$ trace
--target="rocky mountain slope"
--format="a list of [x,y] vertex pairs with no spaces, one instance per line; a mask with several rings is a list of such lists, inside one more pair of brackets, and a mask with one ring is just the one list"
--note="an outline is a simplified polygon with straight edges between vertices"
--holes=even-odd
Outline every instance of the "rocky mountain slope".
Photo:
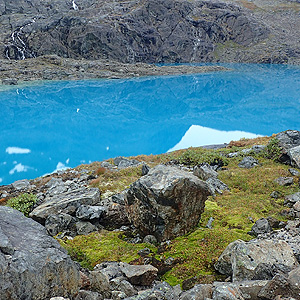
[[237,62],[296,63],[300,61],[300,52],[297,46],[300,39],[299,24],[299,15],[300,3],[293,1],[284,1],[280,0],[268,1],[255,0],[251,1],[244,0],[232,2],[225,1],[147,0],[113,1],[79,0],[75,1],[67,0],[44,1],[40,0],[1,0],[0,5],[0,52],[1,58],[14,59],[21,59],[50,54],[56,54],[62,57],[94,59],[109,59],[125,62],[193,62],[228,61]]

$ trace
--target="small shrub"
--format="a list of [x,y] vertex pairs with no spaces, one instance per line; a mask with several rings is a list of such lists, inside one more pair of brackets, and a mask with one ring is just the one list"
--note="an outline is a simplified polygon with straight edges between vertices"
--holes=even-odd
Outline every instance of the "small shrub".
[[194,166],[205,162],[211,165],[216,165],[220,166],[227,165],[228,163],[228,159],[219,152],[213,150],[207,151],[206,149],[198,148],[189,148],[181,155],[178,158],[179,163],[187,165],[191,165]]
[[271,139],[266,148],[265,152],[265,156],[270,159],[273,159],[274,161],[278,161],[282,154],[282,151],[279,145],[279,140],[276,138],[272,138],[274,139]]
[[22,194],[17,197],[12,198],[8,200],[7,205],[8,206],[9,206],[20,211],[21,212],[27,217],[32,210],[35,203],[36,203],[37,199],[36,195],[23,193],[25,194]]

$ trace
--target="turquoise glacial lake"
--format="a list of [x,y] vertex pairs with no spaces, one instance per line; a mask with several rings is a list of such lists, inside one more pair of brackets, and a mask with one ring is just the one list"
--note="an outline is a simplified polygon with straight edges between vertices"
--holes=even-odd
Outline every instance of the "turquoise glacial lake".
[[272,65],[250,65],[231,64],[224,66],[231,67],[233,71],[179,76],[165,76],[120,80],[99,80],[44,82],[37,85],[14,88],[0,92],[0,185],[8,184],[20,179],[31,179],[63,168],[119,156],[129,156],[141,154],[156,154],[192,146],[225,143],[245,137],[254,137],[260,135],[269,135],[288,129],[300,130],[300,68],[296,66]]

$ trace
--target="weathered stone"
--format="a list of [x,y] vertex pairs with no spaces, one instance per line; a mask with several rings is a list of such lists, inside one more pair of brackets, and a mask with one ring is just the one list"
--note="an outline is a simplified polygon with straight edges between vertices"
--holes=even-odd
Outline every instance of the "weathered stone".
[[100,271],[99,270],[95,270],[90,272],[90,276],[91,288],[92,291],[100,293],[104,298],[110,298],[111,294],[111,292],[109,280],[107,276]]
[[276,274],[261,290],[258,294],[259,299],[268,299],[273,300],[278,295],[282,295],[287,296],[291,293],[290,288],[288,284],[286,276],[282,274]]
[[85,222],[81,221],[80,222],[76,222],[75,226],[78,235],[88,235],[88,234],[98,230],[98,228],[94,225],[89,222]]
[[74,215],[76,211],[80,205],[95,205],[99,203],[100,199],[100,194],[99,189],[95,188],[85,189],[87,188],[83,188],[73,191],[64,193],[48,198],[46,198],[45,202],[37,207],[30,213],[30,217],[39,222],[43,224],[49,215],[57,214],[62,212],[67,214]]
[[259,294],[263,287],[265,287],[268,282],[267,280],[253,280],[249,281],[244,281],[233,283],[233,286],[237,287],[240,291],[241,292],[244,299],[255,300],[259,300],[258,294]]
[[282,186],[288,186],[293,184],[294,182],[294,181],[293,177],[280,177],[276,179],[275,178],[274,182]]
[[[299,265],[290,246],[286,242],[279,240],[253,240],[249,242],[236,241],[228,246],[220,257],[215,265],[216,269],[223,274],[231,276],[232,273],[233,281],[252,280],[262,280],[271,279],[279,270],[287,272]],[[231,271],[230,268],[230,263],[231,265]]]
[[13,188],[15,188],[17,190],[24,190],[29,188],[30,184],[30,182],[26,179],[22,180],[15,181],[14,183],[12,183]]
[[103,299],[102,295],[96,292],[94,292],[86,290],[80,290],[77,295],[74,299],[75,300],[103,300]]
[[126,263],[120,263],[120,268],[130,283],[136,285],[147,285],[147,286],[151,284],[157,276],[158,269],[150,265],[130,265]]
[[285,268],[293,268],[298,266],[298,263],[289,245],[283,241],[261,240],[257,241],[253,240],[253,241],[241,243],[237,244],[233,251],[231,258],[233,274],[233,281],[250,280],[263,280],[270,279],[276,274],[274,274],[280,267]]
[[252,168],[259,165],[259,164],[258,160],[250,156],[246,156],[248,157],[244,157],[243,160],[237,165],[241,168],[248,168],[246,169]]
[[[27,299],[49,299],[56,296],[68,297],[72,298],[78,292],[79,288],[80,275],[76,265],[70,258],[58,242],[48,235],[45,228],[31,219],[26,217],[21,213],[8,207],[0,207],[0,217],[1,241],[7,241],[6,246],[0,248],[0,299],[8,299],[12,300]],[[4,255],[7,251],[11,255]],[[8,245],[9,251],[6,250]]]
[[241,240],[236,240],[228,245],[225,249],[221,255],[218,259],[214,266],[216,270],[217,270],[222,274],[224,274],[228,276],[231,276],[233,271],[232,268],[232,257],[231,259],[234,250],[238,244],[243,243],[243,241]]
[[117,290],[122,292],[128,297],[135,295],[138,293],[136,289],[132,286],[133,285],[126,280],[125,280],[121,277],[117,278],[113,278],[110,282],[110,286],[111,284],[112,289]]
[[219,286],[218,286],[214,289],[212,297],[213,300],[244,300],[244,299],[240,291],[237,287],[233,287],[226,285],[221,285]]
[[150,234],[155,236],[159,241],[173,238],[187,233],[197,225],[204,209],[205,201],[210,193],[208,185],[195,176],[187,172],[180,170],[176,167],[159,165],[149,171],[150,172],[131,185],[125,196],[127,210],[129,219],[140,232],[144,236]]
[[127,168],[129,167],[133,167],[138,165],[142,163],[134,159],[131,160],[123,157],[118,157],[114,159],[114,163],[118,168],[119,169]]
[[179,285],[178,285],[174,287],[170,286],[168,283],[164,282],[156,284],[151,288],[139,293],[138,295],[127,298],[125,299],[128,300],[163,300],[161,299],[168,300],[178,300],[181,293],[181,290]]
[[155,236],[151,235],[146,235],[143,240],[143,243],[155,244],[153,245],[157,244],[157,238],[156,240]]
[[147,175],[149,173],[150,169],[150,167],[148,165],[144,164],[143,163],[142,170],[142,176]]
[[220,180],[214,177],[211,177],[207,179],[206,182],[208,185],[213,196],[215,196],[216,193],[221,194],[224,192],[222,191],[229,191],[229,187],[224,183]]
[[213,286],[210,284],[200,284],[196,285],[191,289],[182,293],[179,298],[179,300],[204,300],[208,298],[212,298],[213,290]]
[[248,234],[255,236],[259,235],[260,234],[267,233],[271,231],[272,231],[272,229],[270,225],[268,220],[264,218],[260,218],[262,219],[257,220],[253,226],[252,226],[251,230]]
[[76,213],[76,217],[81,220],[97,220],[99,221],[101,217],[104,213],[105,212],[105,208],[102,206],[93,206],[81,205],[77,208]]
[[270,195],[270,197],[274,198],[275,199],[279,199],[277,198],[281,197],[281,193],[277,191],[273,191]]
[[49,215],[47,218],[45,222],[45,227],[50,235],[54,236],[61,232],[68,230],[73,231],[75,234],[75,218],[67,214],[61,213],[60,214],[54,215]]
[[193,174],[202,180],[206,181],[208,179],[212,177],[217,178],[218,176],[218,172],[217,172],[208,164],[201,164],[203,165],[199,165],[195,167],[194,166]]
[[295,203],[300,201],[300,192],[296,192],[296,193],[289,195],[284,198],[284,205],[289,206],[287,207],[292,207]]
[[292,176],[300,176],[300,172],[294,169],[291,168],[289,169],[288,170]]
[[101,200],[100,205],[104,207],[104,213],[101,217],[100,222],[105,228],[112,229],[120,228],[122,226],[130,225],[130,222],[128,218],[125,205],[114,202],[115,201],[119,201],[117,202],[123,203],[124,199],[122,194],[117,194],[120,196],[115,195],[110,198],[108,198]]

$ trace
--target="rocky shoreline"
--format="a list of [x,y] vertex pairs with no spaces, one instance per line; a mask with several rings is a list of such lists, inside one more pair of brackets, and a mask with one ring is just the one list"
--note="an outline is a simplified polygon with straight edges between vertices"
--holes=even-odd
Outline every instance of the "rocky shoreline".
[[[284,206],[281,215],[288,217],[289,221],[281,221],[272,217],[259,219],[253,225],[250,234],[256,237],[248,241],[237,240],[229,244],[214,264],[218,273],[224,275],[223,280],[197,284],[186,283],[181,286],[187,290],[156,280],[180,261],[171,257],[162,259],[153,254],[153,246],[157,245],[161,252],[177,236],[181,236],[194,230],[203,214],[204,205],[208,210],[213,200],[208,195],[224,197],[229,193],[234,193],[228,185],[219,179],[220,173],[227,172],[223,165],[225,159],[239,161],[238,168],[242,170],[255,170],[262,167],[260,161],[262,157],[276,155],[278,160],[298,169],[289,169],[290,176],[276,178],[273,185],[279,189],[270,195],[273,202],[281,197],[279,190],[294,186],[293,190],[297,190],[299,175],[299,163],[300,132],[290,130],[279,134],[265,145],[256,144],[241,151],[235,148],[238,142],[230,144],[232,150],[210,163],[208,158],[202,163],[192,167],[190,159],[188,164],[183,164],[176,160],[170,160],[164,165],[154,165],[142,159],[129,159],[120,157],[97,164],[96,171],[88,165],[75,169],[66,170],[29,181],[25,180],[17,181],[10,185],[0,187],[1,203],[6,203],[9,198],[30,195],[35,196],[35,203],[28,206],[26,212],[32,218],[27,218],[22,214],[6,206],[0,206],[0,271],[0,299],[48,299],[101,300],[106,299],[155,300],[222,299],[234,300],[253,299],[261,300],[300,299],[299,277],[300,273],[299,207],[300,199],[299,192],[289,195],[284,195]],[[149,246],[138,251],[139,258],[130,263],[105,261],[99,263],[91,270],[86,269],[73,262],[63,249],[50,235],[59,238],[66,247],[75,237],[105,230],[127,236],[127,243],[138,245],[144,243]],[[136,169],[141,173],[129,188],[119,193],[104,193],[93,187],[102,174],[109,172],[116,175],[121,172],[131,172]],[[210,218],[206,226],[208,231],[213,229],[214,219]],[[22,201],[17,208],[23,210],[26,203]],[[14,278],[20,278],[17,283]]]
[[105,78],[109,79],[128,78],[146,76],[177,75],[224,71],[228,71],[230,69],[220,66],[193,66],[189,65],[165,66],[157,66],[152,64],[140,63],[135,63],[131,64],[108,60],[99,59],[95,61],[83,59],[79,60],[64,58],[54,55],[49,55],[23,60],[0,60],[0,78],[3,85],[15,85],[25,83],[29,81],[48,80],[71,80],[96,79]]

